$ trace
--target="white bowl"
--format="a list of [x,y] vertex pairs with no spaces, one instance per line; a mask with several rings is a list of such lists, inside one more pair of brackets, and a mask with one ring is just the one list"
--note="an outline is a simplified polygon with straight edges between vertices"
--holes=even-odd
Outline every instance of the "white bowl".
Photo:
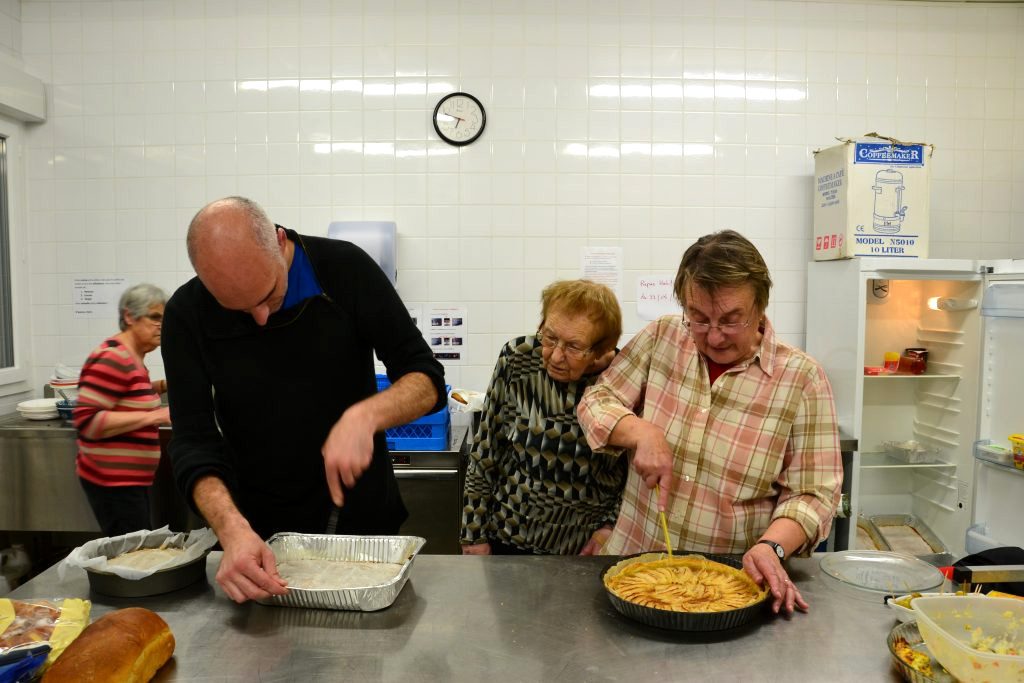
[[[894,611],[898,620],[904,623],[916,620],[917,616],[915,612],[912,608],[907,608],[897,604],[897,600],[903,600],[910,597],[911,593],[895,597],[891,597],[886,600],[886,604]],[[934,597],[944,595],[941,593],[936,593],[930,592],[928,593],[919,593],[917,597]]]
[[57,413],[56,403],[61,399],[57,398],[43,398],[41,399],[33,399],[20,402],[16,407],[19,412],[25,415],[34,414]]
[[58,412],[55,411],[51,413],[21,413],[22,417],[29,420],[47,420],[56,419],[60,416]]

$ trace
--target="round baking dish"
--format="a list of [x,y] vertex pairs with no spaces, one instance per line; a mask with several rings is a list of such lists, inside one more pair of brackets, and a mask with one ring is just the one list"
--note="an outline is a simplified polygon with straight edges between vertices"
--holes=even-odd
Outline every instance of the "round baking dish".
[[[609,599],[614,608],[626,617],[647,625],[670,630],[696,632],[718,631],[735,628],[746,625],[764,613],[770,597],[770,592],[757,602],[742,608],[717,612],[679,612],[643,606],[625,600],[614,594],[604,583],[605,576],[618,562],[650,553],[665,555],[656,551],[649,551],[621,557],[616,563],[604,569],[600,576],[602,584]],[[742,563],[730,557],[707,553],[686,553],[700,555],[707,559],[738,569],[742,570]]]
[[91,590],[110,596],[129,598],[153,596],[170,592],[183,588],[206,578],[206,560],[209,550],[201,556],[185,564],[157,571],[150,575],[139,579],[128,579],[111,573],[98,571],[91,568],[85,568]]

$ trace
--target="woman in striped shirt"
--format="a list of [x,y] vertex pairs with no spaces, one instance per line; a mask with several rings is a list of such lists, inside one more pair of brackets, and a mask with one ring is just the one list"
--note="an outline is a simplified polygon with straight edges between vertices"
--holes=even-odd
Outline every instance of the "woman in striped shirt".
[[106,339],[90,354],[83,366],[79,381],[79,394],[73,417],[78,436],[77,474],[103,533],[108,536],[115,536],[150,527],[149,488],[153,482],[160,456],[158,425],[169,422],[168,408],[161,406],[160,394],[166,391],[166,380],[152,382],[143,361],[145,355],[159,346],[166,295],[159,287],[140,283],[124,291],[118,304],[120,333]]

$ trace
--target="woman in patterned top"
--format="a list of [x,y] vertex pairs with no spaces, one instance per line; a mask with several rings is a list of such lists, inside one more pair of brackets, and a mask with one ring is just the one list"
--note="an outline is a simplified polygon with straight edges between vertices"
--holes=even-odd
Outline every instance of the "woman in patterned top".
[[149,284],[138,284],[124,291],[118,304],[120,333],[106,339],[89,356],[80,373],[78,401],[72,417],[78,434],[77,474],[103,533],[109,537],[151,527],[148,488],[152,485],[160,456],[158,425],[169,422],[168,408],[161,406],[160,394],[166,392],[166,380],[151,381],[143,360],[145,355],[159,347],[166,294],[159,288]]
[[842,475],[835,410],[830,384],[821,367],[802,351],[778,339],[766,315],[771,281],[768,268],[755,246],[740,234],[727,230],[702,237],[684,253],[673,287],[684,314],[664,316],[646,326],[630,341],[580,403],[579,417],[589,443],[599,452],[632,451],[632,469],[623,495],[622,510],[603,551],[609,554],[626,554],[663,546],[658,511],[664,509],[674,546],[690,551],[743,554],[743,567],[755,582],[771,588],[774,611],[808,608],[780,562],[793,553],[808,555],[827,536],[840,494]]
[[594,554],[606,538],[616,518],[627,471],[625,459],[593,453],[582,434],[575,411],[585,389],[609,363],[621,333],[621,313],[616,297],[607,286],[583,280],[554,282],[542,292],[542,317],[537,334],[513,339],[503,346],[488,389],[481,423],[474,439],[465,484],[461,541],[464,554]]

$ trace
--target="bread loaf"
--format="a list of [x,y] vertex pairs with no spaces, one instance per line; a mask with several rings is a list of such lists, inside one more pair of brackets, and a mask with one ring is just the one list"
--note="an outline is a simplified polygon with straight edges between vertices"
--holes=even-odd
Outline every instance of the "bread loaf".
[[167,662],[173,653],[175,645],[174,637],[166,623],[159,615],[147,609],[134,607],[110,612],[89,625],[65,650],[43,677],[43,683],[79,683],[85,681],[93,683],[146,683]]

